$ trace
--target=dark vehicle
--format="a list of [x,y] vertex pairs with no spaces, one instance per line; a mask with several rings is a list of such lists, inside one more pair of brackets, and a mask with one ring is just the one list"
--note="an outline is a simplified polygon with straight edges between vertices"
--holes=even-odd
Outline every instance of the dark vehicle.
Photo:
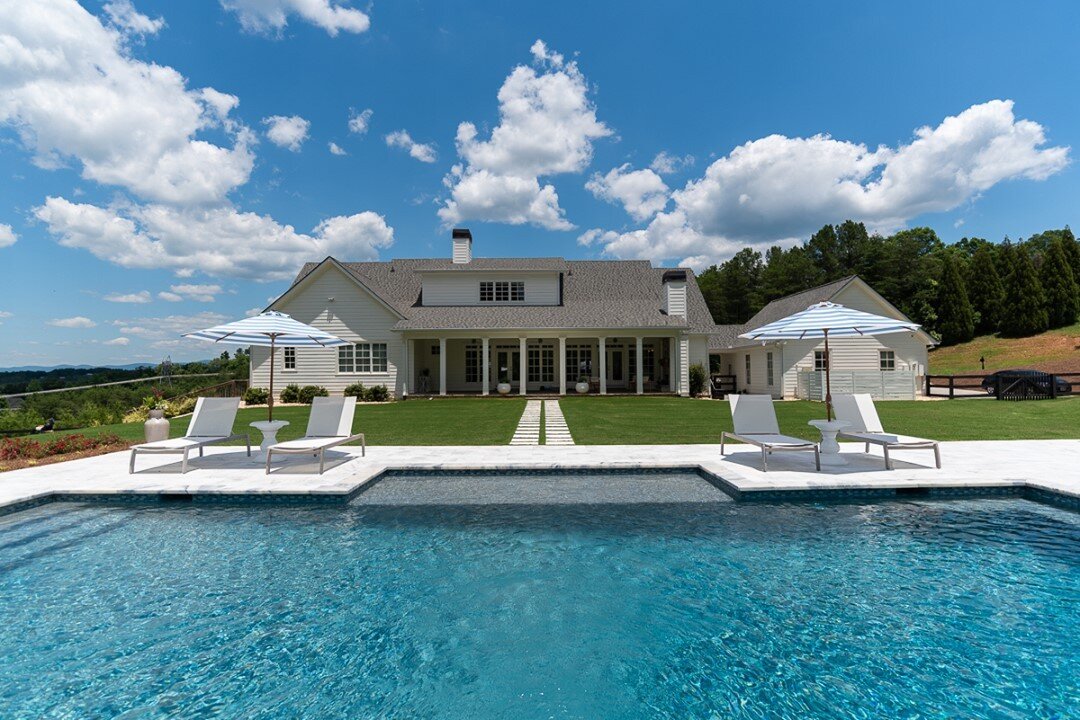
[[1050,381],[1053,376],[1056,383],[1056,394],[1060,395],[1072,393],[1072,385],[1061,378],[1041,371],[1033,370],[1017,369],[1019,370],[1001,370],[986,376],[981,383],[982,388],[990,395],[996,395],[997,377],[1001,376],[1001,383],[1007,384],[1018,378],[1030,378],[1037,388],[1048,394],[1051,392]]

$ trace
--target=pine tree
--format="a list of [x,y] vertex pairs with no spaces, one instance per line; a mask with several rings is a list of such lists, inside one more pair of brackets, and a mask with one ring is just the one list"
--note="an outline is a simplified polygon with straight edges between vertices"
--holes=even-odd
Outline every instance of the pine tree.
[[937,307],[938,324],[937,329],[941,336],[943,344],[948,345],[969,341],[974,335],[974,314],[963,279],[955,259],[951,253],[946,253],[943,257],[941,282],[938,286]]
[[1062,243],[1065,254],[1068,259],[1075,280],[1080,284],[1080,242],[1074,236],[1068,225],[1062,232]]
[[1075,323],[1080,312],[1080,292],[1061,239],[1056,237],[1050,244],[1044,256],[1040,272],[1045,298],[1049,328],[1063,327]]
[[994,253],[990,245],[982,245],[976,249],[969,262],[966,285],[973,310],[977,313],[976,328],[980,334],[989,334],[997,331],[1004,297],[1004,286],[995,262]]
[[1046,330],[1048,326],[1048,318],[1046,310],[1045,295],[1034,266],[1027,250],[1023,245],[1009,245],[1003,247],[1010,270],[1005,282],[1005,294],[999,327],[1002,335],[1008,337],[1023,337],[1037,334]]

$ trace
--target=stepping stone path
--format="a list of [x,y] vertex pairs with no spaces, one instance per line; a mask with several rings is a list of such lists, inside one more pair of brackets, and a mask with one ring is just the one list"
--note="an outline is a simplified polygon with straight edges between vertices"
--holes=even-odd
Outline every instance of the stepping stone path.
[[544,400],[545,429],[545,444],[550,445],[575,445],[573,441],[561,410],[559,400]]
[[528,400],[526,406],[510,444],[515,445],[539,445],[539,439],[541,416],[541,400]]

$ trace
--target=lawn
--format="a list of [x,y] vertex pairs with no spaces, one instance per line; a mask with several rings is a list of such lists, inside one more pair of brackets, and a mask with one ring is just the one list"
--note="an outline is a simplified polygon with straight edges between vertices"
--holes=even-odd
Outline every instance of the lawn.
[[[365,433],[368,445],[504,445],[509,443],[525,405],[522,398],[443,398],[439,399],[421,399],[381,404],[362,404],[357,406],[353,431]],[[302,436],[306,427],[309,410],[306,406],[275,407],[275,419],[286,420],[291,424],[279,431],[278,440],[288,440]],[[113,433],[130,442],[140,442],[144,439],[142,423],[130,423],[68,431],[88,435]],[[260,433],[247,425],[253,421],[266,419],[267,409],[263,407],[240,409],[233,432],[251,432],[254,444],[261,441]],[[183,436],[189,422],[189,416],[171,419],[170,436]]]
[[969,374],[981,372],[979,358],[985,357],[987,371],[1025,367],[1029,367],[1055,373],[1080,372],[1080,355],[1077,351],[1080,346],[1080,323],[1070,326],[1053,330],[1028,338],[1001,338],[995,335],[977,337],[969,342],[933,350],[929,357],[930,372],[934,374]]
[[[1001,402],[982,398],[947,401],[893,401],[876,403],[885,429],[893,432],[943,440],[1041,439],[1080,438],[1080,396],[1049,401]],[[728,402],[662,397],[567,397],[560,403],[575,444],[669,444],[718,443],[721,431],[733,429]],[[776,402],[777,415],[782,433],[813,440],[821,439],[816,430],[807,425],[807,420],[825,417],[824,404],[806,401]]]

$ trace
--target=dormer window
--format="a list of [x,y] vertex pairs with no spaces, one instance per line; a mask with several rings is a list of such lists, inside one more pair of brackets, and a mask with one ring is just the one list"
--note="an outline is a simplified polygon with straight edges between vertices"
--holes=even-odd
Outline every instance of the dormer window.
[[480,281],[479,300],[483,303],[493,302],[497,303],[514,302],[525,302],[525,283],[521,281]]

